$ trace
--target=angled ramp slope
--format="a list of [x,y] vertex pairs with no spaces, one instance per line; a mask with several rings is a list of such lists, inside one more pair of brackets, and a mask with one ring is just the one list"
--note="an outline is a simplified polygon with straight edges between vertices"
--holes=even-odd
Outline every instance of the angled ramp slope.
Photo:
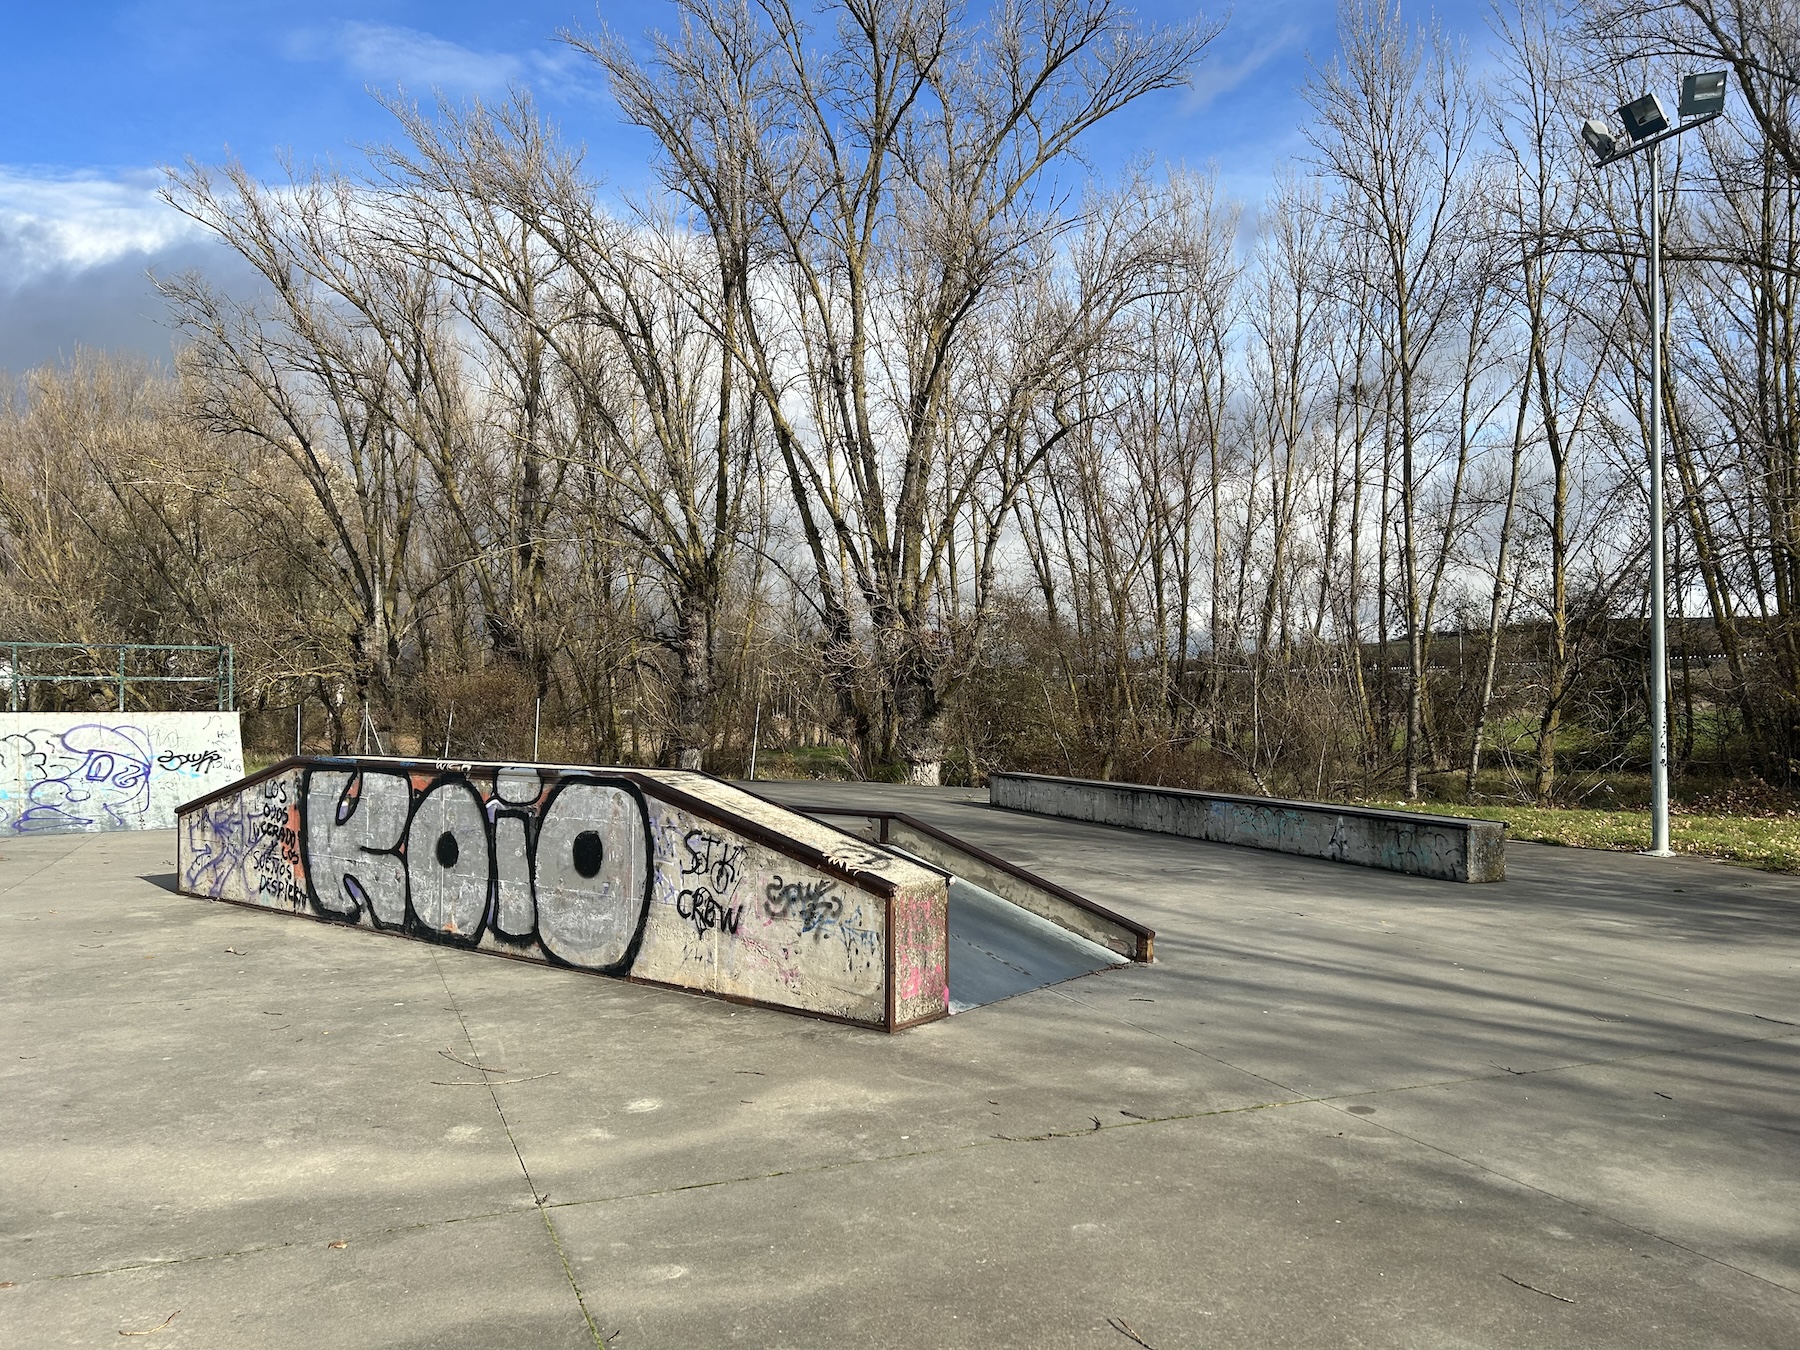
[[949,1012],[962,1012],[1115,966],[1153,960],[1154,930],[919,819],[898,811],[795,803],[793,809],[826,819],[859,822],[845,825],[850,832],[945,873],[948,879]]
[[301,914],[433,941],[893,1030],[944,1016],[948,1009],[947,891],[944,876],[701,773],[363,758],[293,758],[179,808],[178,887],[186,894]]
[[1002,896],[960,876],[952,876],[949,886],[950,1011],[954,1014],[995,1003],[1031,991],[1128,963],[1125,957],[1029,911]]

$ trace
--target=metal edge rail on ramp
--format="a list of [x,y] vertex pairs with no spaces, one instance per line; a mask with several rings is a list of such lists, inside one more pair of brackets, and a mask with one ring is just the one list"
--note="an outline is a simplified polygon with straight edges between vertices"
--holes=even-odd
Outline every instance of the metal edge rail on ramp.
[[873,842],[898,847],[945,871],[968,880],[1027,911],[1134,962],[1152,962],[1156,930],[1124,916],[963,839],[904,812],[879,808],[839,807],[796,804],[787,809],[817,817],[866,819],[877,826]]
[[953,1015],[1118,966],[1151,961],[1155,931],[922,820],[892,809],[793,804],[792,809],[828,819],[862,818],[861,835],[945,873],[948,881],[949,1009]]
[[948,1012],[948,882],[939,872],[700,773],[363,756],[290,758],[178,808],[177,889],[186,894],[294,914],[896,1032]]

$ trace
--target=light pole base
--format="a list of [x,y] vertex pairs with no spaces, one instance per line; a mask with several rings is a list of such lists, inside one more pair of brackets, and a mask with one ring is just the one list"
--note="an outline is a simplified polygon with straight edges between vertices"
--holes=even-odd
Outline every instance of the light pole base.
[[1647,849],[1639,851],[1641,856],[1660,858],[1671,858],[1679,855],[1672,849],[1665,848],[1663,849]]

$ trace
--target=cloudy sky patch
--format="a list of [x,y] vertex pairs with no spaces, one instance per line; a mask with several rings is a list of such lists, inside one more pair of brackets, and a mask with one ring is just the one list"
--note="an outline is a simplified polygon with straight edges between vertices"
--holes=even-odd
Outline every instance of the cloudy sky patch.
[[199,227],[167,206],[156,195],[163,176],[156,170],[130,171],[107,177],[92,174],[38,173],[0,166],[0,287],[15,287],[53,272],[72,272],[134,258],[146,259],[204,236]]
[[288,35],[287,50],[300,60],[338,60],[351,75],[372,85],[384,88],[403,87],[413,91],[443,90],[447,94],[501,95],[526,74],[526,62],[514,53],[477,50],[412,27],[347,20],[328,30],[302,29]]
[[[285,157],[356,164],[359,146],[389,140],[396,126],[369,91],[402,89],[418,100],[502,97],[512,87],[528,88],[567,138],[587,147],[587,166],[620,193],[641,194],[657,190],[644,136],[617,123],[587,60],[554,39],[559,28],[610,25],[633,40],[647,28],[678,29],[678,17],[667,0],[598,0],[479,0],[87,0],[77,5],[14,4],[0,55],[0,352],[0,369],[36,365],[80,345],[134,347],[166,360],[169,336],[144,272],[196,266],[221,277],[241,269],[221,246],[156,198],[160,165],[237,158],[258,176],[273,176]],[[1090,135],[1088,163],[1104,178],[1131,162],[1218,168],[1223,189],[1252,203],[1303,146],[1300,83],[1335,46],[1333,0],[1289,0],[1236,14],[1186,90],[1142,101]],[[1437,9],[1445,28],[1483,49],[1488,41],[1477,0],[1446,0]],[[1196,13],[1191,0],[1136,0],[1139,19],[1154,24],[1184,23]]]

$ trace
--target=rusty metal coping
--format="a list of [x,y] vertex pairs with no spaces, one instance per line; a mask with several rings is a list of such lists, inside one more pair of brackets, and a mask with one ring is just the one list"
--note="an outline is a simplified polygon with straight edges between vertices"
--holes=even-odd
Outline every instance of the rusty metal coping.
[[789,810],[815,817],[833,816],[875,820],[881,823],[880,843],[888,843],[888,822],[898,822],[1019,880],[1052,895],[1063,902],[1132,933],[1138,940],[1133,960],[1146,963],[1153,959],[1155,930],[963,839],[904,812],[883,809],[797,804],[783,804]]
[[[725,827],[885,899],[892,900],[900,886],[886,877],[849,866],[828,852],[739,813],[677,788],[651,773],[620,767],[533,763],[412,758],[396,756],[289,756],[255,773],[177,806],[178,817],[290,770],[308,768],[459,773],[529,769],[549,778],[606,776],[629,781],[643,791],[702,818]],[[796,810],[757,796],[756,800],[791,811]],[[734,786],[710,775],[703,775],[727,787]],[[838,829],[848,840],[856,837]]]

